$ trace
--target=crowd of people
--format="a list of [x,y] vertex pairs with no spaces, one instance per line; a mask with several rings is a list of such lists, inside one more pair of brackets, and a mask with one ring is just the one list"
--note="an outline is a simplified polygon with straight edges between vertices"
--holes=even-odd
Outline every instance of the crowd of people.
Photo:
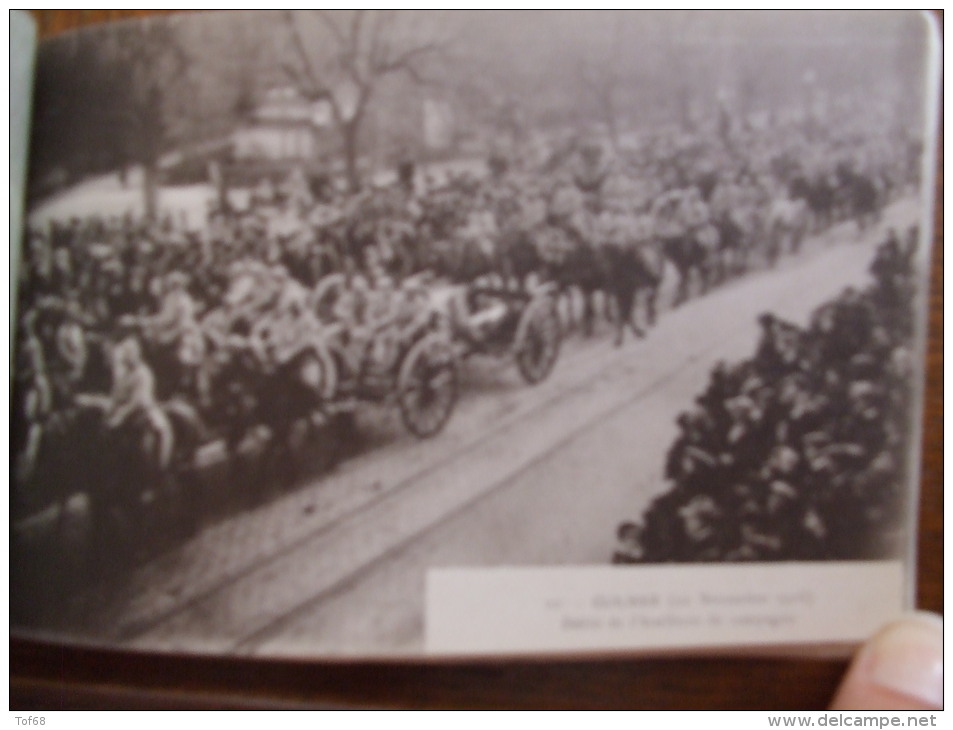
[[[177,463],[176,422],[215,426],[222,421],[221,393],[229,394],[230,366],[239,356],[266,374],[284,365],[306,341],[333,352],[337,377],[314,382],[315,402],[334,397],[335,387],[373,358],[386,363],[396,331],[410,321],[431,280],[468,283],[485,276],[517,288],[533,277],[581,286],[585,271],[595,272],[596,287],[607,275],[598,254],[605,247],[653,248],[674,240],[692,240],[684,292],[693,268],[701,280],[718,270],[742,271],[756,259],[771,260],[770,241],[783,234],[795,241],[808,228],[862,213],[856,179],[875,189],[878,207],[914,181],[908,150],[855,120],[821,133],[801,123],[764,129],[745,124],[709,133],[644,135],[635,148],[610,150],[608,140],[552,139],[543,152],[516,159],[492,154],[485,169],[440,176],[402,164],[395,183],[354,193],[292,173],[286,180],[263,180],[240,206],[227,193],[208,212],[206,225],[193,231],[171,213],[156,220],[91,216],[27,230],[20,272],[14,399],[14,450],[20,495],[27,494],[52,433],[71,429],[78,411],[96,409],[108,431],[140,430],[161,471]],[[827,197],[812,195],[816,188],[829,190]]]
[[913,227],[903,241],[892,228],[870,267],[874,282],[863,290],[850,289],[816,310],[803,329],[766,313],[760,317],[761,339],[753,358],[731,365],[720,363],[713,369],[707,389],[696,400],[694,408],[678,417],[680,434],[668,452],[664,474],[672,487],[652,502],[639,522],[627,521],[619,526],[615,563],[877,559],[895,555],[902,539],[907,481],[911,465],[911,411],[914,401],[914,341],[917,231]]

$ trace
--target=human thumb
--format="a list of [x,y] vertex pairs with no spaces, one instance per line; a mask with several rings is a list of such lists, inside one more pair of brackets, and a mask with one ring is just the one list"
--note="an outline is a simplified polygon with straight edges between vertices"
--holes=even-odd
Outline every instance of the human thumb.
[[940,615],[918,611],[889,624],[867,641],[857,653],[831,705],[830,710],[890,711],[917,711],[943,709],[943,621]]

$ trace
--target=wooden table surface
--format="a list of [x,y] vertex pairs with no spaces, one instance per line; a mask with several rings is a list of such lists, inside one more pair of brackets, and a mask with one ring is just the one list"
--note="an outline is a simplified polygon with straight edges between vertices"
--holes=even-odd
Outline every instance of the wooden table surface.
[[[159,709],[336,707],[620,709],[824,709],[846,665],[841,660],[701,658],[640,660],[623,658],[593,661],[506,661],[439,664],[410,664],[271,661],[143,654],[60,646],[11,638],[10,709]],[[942,128],[937,151],[936,219],[924,428],[917,598],[917,607],[943,613],[942,418],[943,414],[942,205]],[[33,10],[41,38],[91,23],[145,15],[162,11],[96,10]]]

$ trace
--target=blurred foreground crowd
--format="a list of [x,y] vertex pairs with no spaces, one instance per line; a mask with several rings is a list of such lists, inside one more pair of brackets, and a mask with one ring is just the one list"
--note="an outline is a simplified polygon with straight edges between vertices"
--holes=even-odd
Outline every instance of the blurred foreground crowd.
[[739,363],[717,365],[693,409],[678,417],[680,434],[668,452],[665,475],[672,487],[652,502],[640,521],[620,524],[615,563],[876,559],[894,556],[902,546],[909,494],[908,476],[916,459],[911,420],[915,404],[916,358],[915,346],[916,228],[902,241],[893,230],[879,248],[870,269],[874,283],[862,290],[849,289],[817,309],[804,329],[767,314],[760,316],[761,338],[754,356]]

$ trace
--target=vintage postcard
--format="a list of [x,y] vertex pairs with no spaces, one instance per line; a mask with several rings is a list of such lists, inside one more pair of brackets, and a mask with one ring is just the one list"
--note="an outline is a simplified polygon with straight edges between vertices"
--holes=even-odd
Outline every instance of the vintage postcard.
[[918,12],[262,11],[176,14],[95,27],[46,40],[36,49],[28,173],[17,279],[11,449],[11,629],[13,634],[139,650],[334,658],[406,658],[845,649],[912,603],[939,74],[939,36],[929,17]]

